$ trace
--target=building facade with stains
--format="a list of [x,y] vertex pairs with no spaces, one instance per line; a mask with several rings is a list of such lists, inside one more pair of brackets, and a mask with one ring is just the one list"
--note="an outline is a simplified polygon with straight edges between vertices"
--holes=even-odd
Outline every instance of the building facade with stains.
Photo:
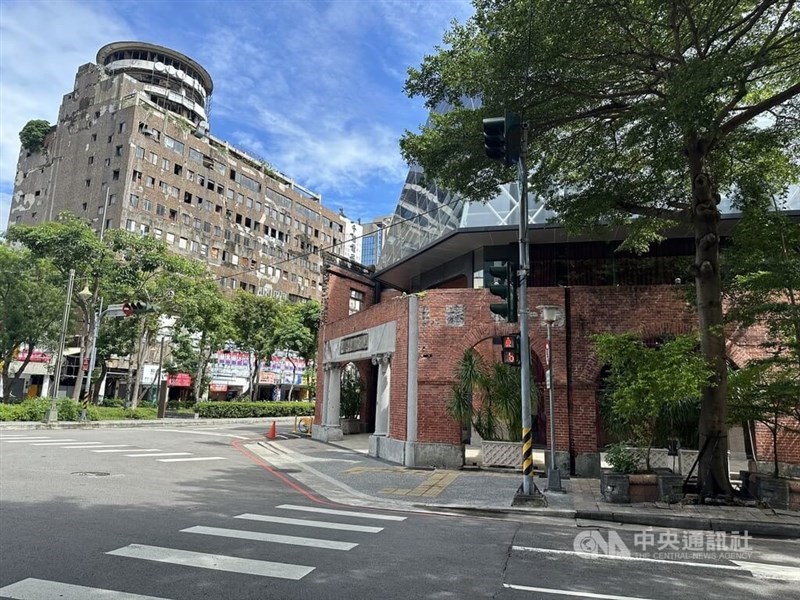
[[8,224],[36,224],[52,220],[65,210],[91,222],[95,230],[119,228],[164,240],[172,251],[207,262],[223,288],[296,300],[320,298],[322,278],[320,251],[343,252],[344,224],[338,213],[323,206],[320,195],[307,189],[262,161],[209,134],[208,108],[213,90],[212,77],[198,62],[174,50],[143,42],[116,42],[100,48],[95,63],[79,66],[73,90],[64,96],[56,123],[47,135],[40,151],[21,149]]

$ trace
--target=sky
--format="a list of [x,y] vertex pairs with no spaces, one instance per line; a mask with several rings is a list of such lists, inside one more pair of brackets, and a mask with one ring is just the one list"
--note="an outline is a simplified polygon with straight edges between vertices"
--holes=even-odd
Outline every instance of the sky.
[[54,124],[63,95],[71,91],[78,66],[94,61],[98,49],[111,41],[138,40],[166,46],[192,57],[210,72],[215,86],[208,115],[212,134],[266,161],[302,185],[322,195],[323,204],[336,211],[341,208],[349,218],[365,221],[393,212],[408,170],[399,152],[399,139],[405,130],[416,131],[428,115],[421,98],[410,99],[402,92],[408,67],[418,66],[425,55],[433,53],[453,19],[463,22],[473,13],[469,0],[229,0],[217,3],[188,0],[0,1],[0,232],[6,228],[19,148],[19,132],[30,119],[45,119]]

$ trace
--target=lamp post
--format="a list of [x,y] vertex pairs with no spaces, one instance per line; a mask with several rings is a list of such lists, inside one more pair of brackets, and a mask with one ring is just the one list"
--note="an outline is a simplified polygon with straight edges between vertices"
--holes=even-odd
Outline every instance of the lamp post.
[[554,385],[552,351],[552,327],[555,321],[559,319],[560,309],[558,306],[545,305],[541,307],[541,317],[547,328],[547,342],[546,357],[548,370],[547,375],[547,385],[549,393],[549,430],[550,452],[550,463],[548,473],[548,491],[564,492],[561,482],[560,472],[556,463],[555,446],[555,417],[554,394]]
[[70,311],[75,274],[75,270],[70,268],[68,281],[65,305],[54,372],[54,383],[51,392],[51,404],[46,416],[46,422],[53,423],[58,420],[57,396],[60,385],[61,374],[63,362],[63,356]]

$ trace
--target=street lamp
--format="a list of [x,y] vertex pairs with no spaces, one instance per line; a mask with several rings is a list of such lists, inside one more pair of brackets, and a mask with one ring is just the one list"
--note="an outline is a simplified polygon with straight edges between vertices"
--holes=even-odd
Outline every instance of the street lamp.
[[75,273],[75,269],[70,269],[68,281],[66,298],[64,311],[54,372],[54,383],[51,392],[51,404],[46,416],[46,422],[53,423],[58,420],[57,396],[60,385],[61,374],[63,362],[63,357],[66,335],[69,319]]
[[555,418],[554,395],[554,385],[552,351],[552,326],[560,317],[560,307],[550,305],[540,306],[542,321],[546,324],[547,330],[547,339],[546,358],[548,370],[547,375],[547,385],[549,393],[549,430],[550,452],[550,463],[548,473],[548,491],[564,492],[561,482],[560,472],[556,463],[555,448]]

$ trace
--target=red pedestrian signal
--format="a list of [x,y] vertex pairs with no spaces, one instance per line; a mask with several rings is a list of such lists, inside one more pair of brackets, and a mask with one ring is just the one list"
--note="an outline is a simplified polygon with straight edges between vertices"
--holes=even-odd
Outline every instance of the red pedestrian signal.
[[134,310],[130,303],[123,303],[122,308],[123,315],[127,317],[130,316],[134,314]]
[[511,366],[521,366],[521,362],[519,354],[520,344],[520,340],[519,335],[509,335],[501,337],[501,353],[502,363]]

